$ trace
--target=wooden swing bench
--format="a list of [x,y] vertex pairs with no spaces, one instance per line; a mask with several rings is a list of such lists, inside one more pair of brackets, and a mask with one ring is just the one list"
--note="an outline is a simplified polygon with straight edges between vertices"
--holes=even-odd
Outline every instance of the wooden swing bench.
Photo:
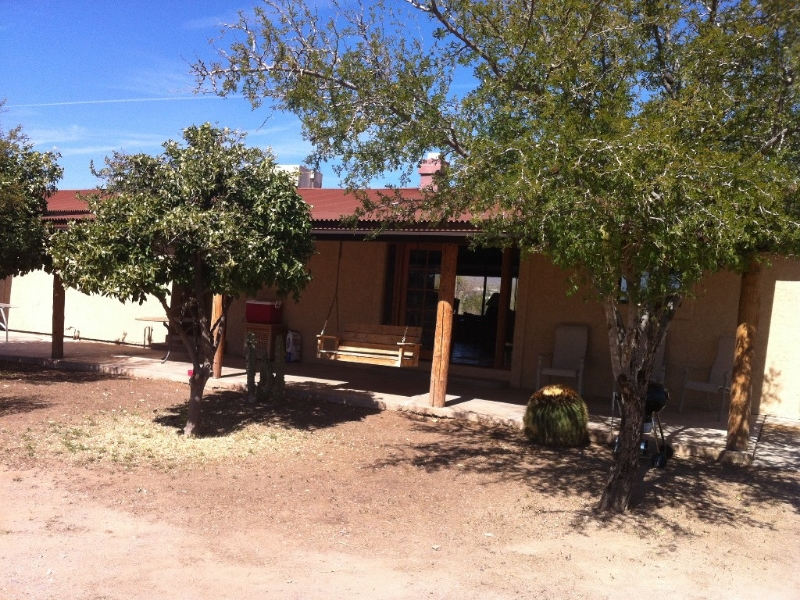
[[341,361],[401,367],[417,367],[419,359],[421,331],[420,327],[356,324],[347,326],[338,336],[321,334],[317,336],[317,358]]

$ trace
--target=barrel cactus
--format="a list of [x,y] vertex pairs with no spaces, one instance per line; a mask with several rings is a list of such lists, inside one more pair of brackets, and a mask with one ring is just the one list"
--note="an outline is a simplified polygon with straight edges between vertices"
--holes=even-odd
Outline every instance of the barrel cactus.
[[558,446],[562,447],[582,445],[588,441],[588,410],[586,404],[576,391],[566,386],[558,385],[550,385],[539,390],[532,395],[528,403],[523,422],[526,435],[532,442],[548,446]]

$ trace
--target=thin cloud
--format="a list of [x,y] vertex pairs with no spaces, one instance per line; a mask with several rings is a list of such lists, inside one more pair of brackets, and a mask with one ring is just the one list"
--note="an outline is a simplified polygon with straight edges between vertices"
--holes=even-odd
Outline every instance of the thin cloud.
[[90,136],[89,130],[82,126],[74,125],[67,127],[45,128],[33,128],[26,130],[27,135],[38,145],[63,144],[83,140]]
[[112,146],[90,146],[71,148],[57,148],[58,152],[64,157],[72,156],[93,155],[109,155],[120,148]]
[[170,97],[150,98],[136,98],[120,99],[98,100],[70,101],[59,102],[22,104],[6,105],[6,108],[23,108],[46,107],[86,105],[111,104],[149,102],[180,101],[207,100],[214,99],[222,99],[218,96],[204,95],[202,96]]
[[161,146],[166,138],[162,134],[111,130],[91,130],[85,127],[77,126],[60,128],[45,128],[33,129],[29,131],[30,138],[37,147],[46,147],[55,149],[64,157],[69,156],[92,155],[107,155],[115,151],[126,151],[134,149],[138,151],[144,148],[157,148]]
[[142,63],[146,63],[148,67],[139,67],[121,77],[105,82],[105,87],[110,90],[109,95],[135,98],[144,97],[161,98],[165,97],[186,98],[196,96],[193,92],[197,85],[194,77],[187,70],[186,61],[165,61],[150,57],[143,57]]
[[295,139],[301,139],[301,129],[299,121],[297,122],[268,128],[262,127],[245,130],[248,139],[269,137],[276,136],[286,136],[290,135],[295,137]]
[[239,15],[242,13],[248,16],[252,14],[252,10],[240,10],[242,11],[230,12],[226,17],[212,16],[200,17],[183,22],[181,26],[185,29],[191,30],[217,28],[220,28],[228,24],[238,23],[239,19]]
[[167,138],[160,134],[145,134],[133,132],[98,132],[85,141],[83,145],[66,146],[59,149],[63,156],[94,154],[108,155],[115,151],[130,152],[138,152],[145,148],[160,148]]
[[217,28],[225,24],[226,20],[216,17],[204,17],[187,21],[182,24],[182,28],[189,30],[207,29],[212,28]]

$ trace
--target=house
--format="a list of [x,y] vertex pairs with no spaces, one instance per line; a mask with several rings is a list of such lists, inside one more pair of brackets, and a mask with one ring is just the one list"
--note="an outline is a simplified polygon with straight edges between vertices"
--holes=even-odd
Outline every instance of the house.
[[[546,257],[538,255],[523,259],[516,250],[470,249],[468,243],[476,228],[467,220],[454,220],[436,227],[414,226],[387,230],[370,239],[380,223],[365,216],[353,228],[343,226],[339,217],[352,214],[361,202],[343,190],[309,186],[297,190],[311,207],[316,251],[308,266],[314,278],[297,302],[283,303],[283,324],[302,335],[302,361],[316,361],[316,336],[324,329],[334,333],[348,323],[415,325],[422,327],[421,370],[438,364],[434,358],[439,288],[444,270],[454,269],[456,278],[447,373],[498,380],[515,388],[533,389],[536,385],[538,356],[552,351],[558,323],[587,324],[589,331],[583,392],[588,396],[610,397],[613,382],[603,306],[580,293],[567,297],[569,274],[554,266]],[[761,302],[753,387],[753,413],[800,419],[800,302],[800,262],[776,256],[761,278]],[[719,337],[735,333],[741,277],[735,273],[721,272],[707,276],[698,287],[696,297],[684,301],[671,324],[666,345],[666,386],[675,392],[681,390],[686,369],[692,378],[704,378],[714,359]],[[157,342],[164,332],[150,332],[136,316],[164,314],[155,299],[139,306],[67,291],[64,335],[141,345],[150,333]],[[10,315],[11,330],[50,333],[52,277],[40,271],[0,283],[0,301],[20,306]],[[60,191],[50,199],[47,218],[64,227],[73,218],[85,218],[89,215],[74,191]],[[242,355],[246,331],[244,297],[234,302],[228,315],[227,354]],[[422,162],[421,186],[429,185],[435,163]],[[255,300],[279,300],[272,289],[262,289]],[[411,197],[420,193],[416,188],[401,191]],[[686,401],[702,403],[697,394]],[[320,178],[306,177],[318,187]]]

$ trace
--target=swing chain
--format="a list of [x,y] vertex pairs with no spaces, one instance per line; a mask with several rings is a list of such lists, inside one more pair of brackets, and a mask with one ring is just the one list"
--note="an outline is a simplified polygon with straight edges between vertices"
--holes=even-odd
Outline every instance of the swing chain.
[[342,254],[342,242],[340,239],[339,244],[337,263],[336,276],[334,295],[332,299],[331,304],[322,329],[319,335],[324,336],[330,316],[335,304],[337,307],[337,323],[339,322],[338,317],[338,302],[339,280],[340,269]]

